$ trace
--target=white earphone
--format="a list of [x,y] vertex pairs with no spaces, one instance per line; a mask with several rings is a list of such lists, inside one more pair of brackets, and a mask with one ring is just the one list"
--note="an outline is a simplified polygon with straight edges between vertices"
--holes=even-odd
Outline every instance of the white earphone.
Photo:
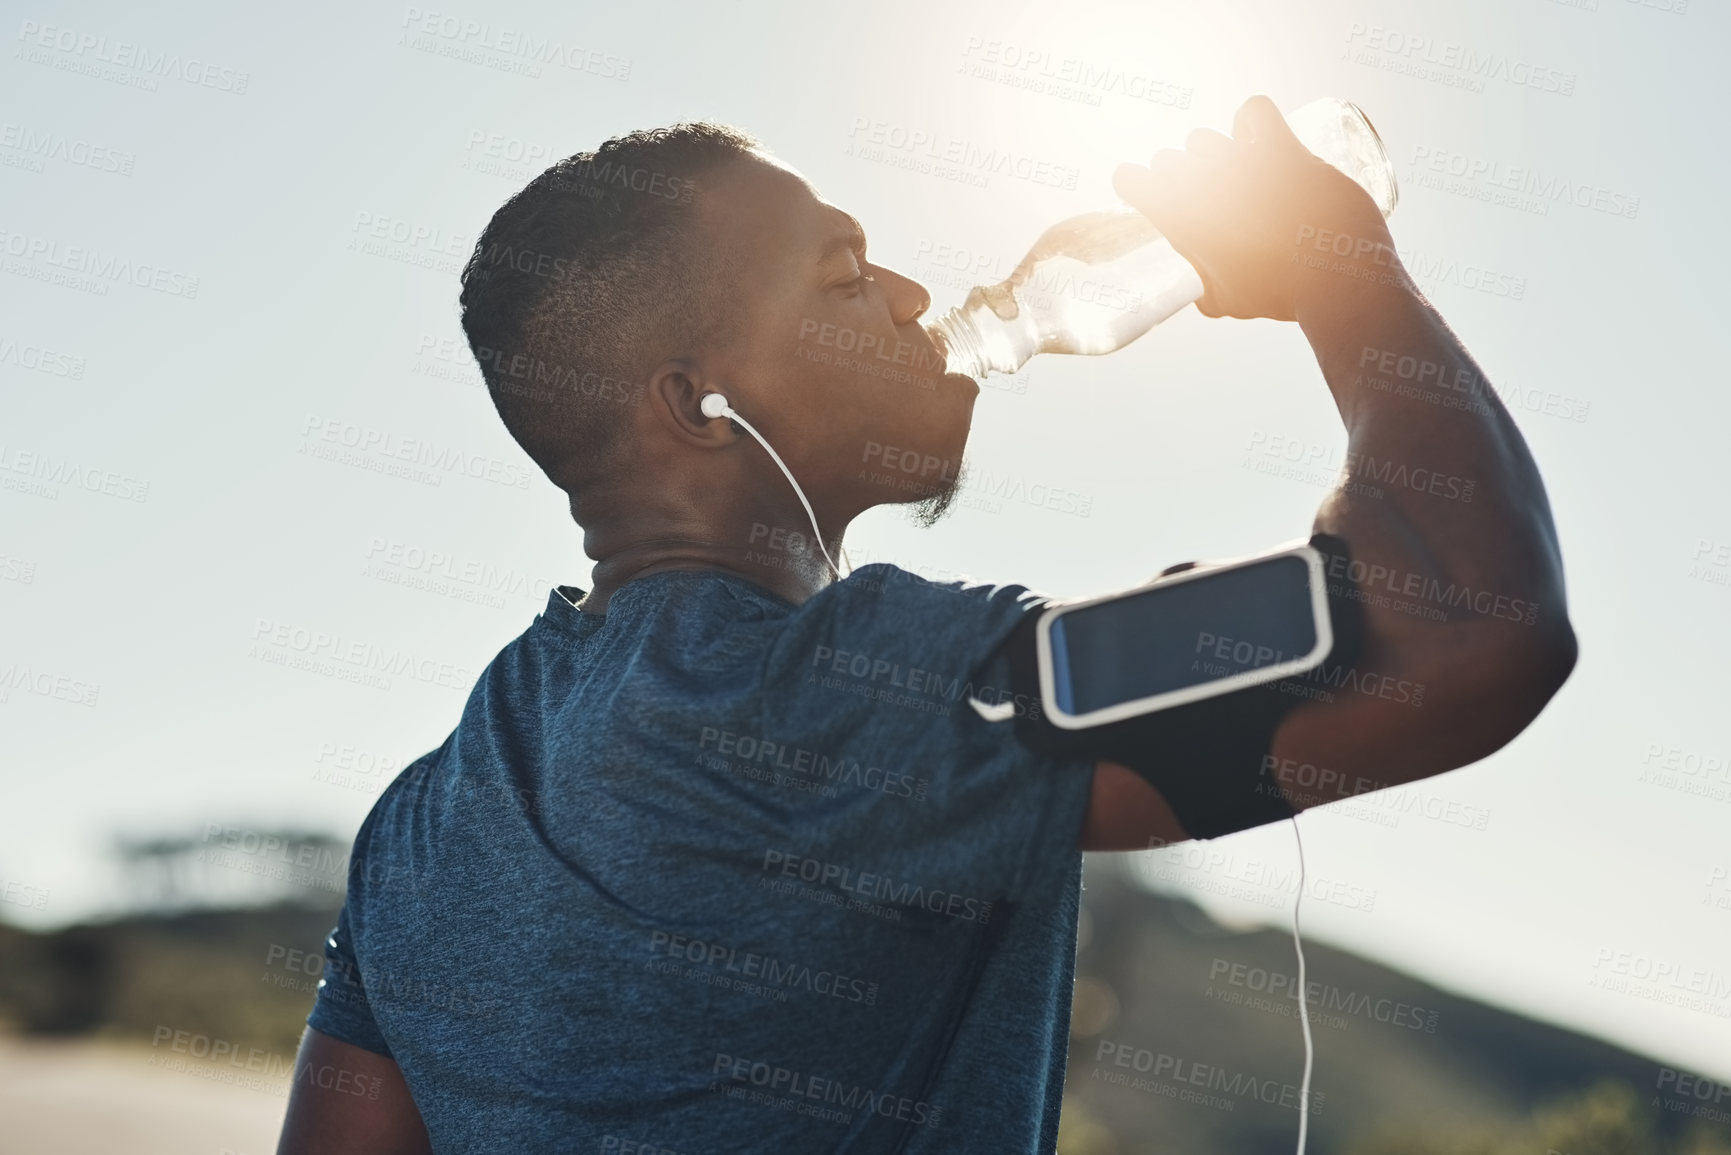
[[761,434],[732,408],[724,395],[712,392],[703,396],[700,402],[700,409],[704,416],[713,419],[726,417],[736,422],[744,428],[762,445],[790,482],[810,519],[817,543],[826,561],[839,579],[843,575],[829,554],[813,511],[796,479],[780,457]]

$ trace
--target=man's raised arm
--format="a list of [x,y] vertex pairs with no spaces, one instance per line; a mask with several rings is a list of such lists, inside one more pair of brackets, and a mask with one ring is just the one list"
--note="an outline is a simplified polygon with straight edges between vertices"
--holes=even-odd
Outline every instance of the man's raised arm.
[[[1467,351],[1406,276],[1379,210],[1359,186],[1303,149],[1270,101],[1258,96],[1239,109],[1232,140],[1206,130],[1191,134],[1186,150],[1157,153],[1149,170],[1126,165],[1117,176],[1119,194],[1146,213],[1202,275],[1208,290],[1197,306],[1210,316],[1296,320],[1309,339],[1348,433],[1346,468],[1316,516],[1315,529],[1345,539],[1353,559],[1329,574],[1331,589],[1352,584],[1364,616],[1363,649],[1325,691],[1288,714],[1277,729],[1264,768],[1296,810],[1435,774],[1484,758],[1510,741],[1531,722],[1568,677],[1578,652],[1566,609],[1560,550],[1541,478],[1522,436]],[[1154,789],[1116,763],[1101,762],[1082,848],[1131,849],[1186,836]]]

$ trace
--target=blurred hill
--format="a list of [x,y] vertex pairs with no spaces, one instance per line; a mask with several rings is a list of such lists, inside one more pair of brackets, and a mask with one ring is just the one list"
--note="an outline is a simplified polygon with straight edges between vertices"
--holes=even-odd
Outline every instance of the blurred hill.
[[[1309,1151],[1358,1155],[1731,1155],[1731,1091],[1612,1045],[1462,998],[1345,951],[1306,944],[1316,1055]],[[1303,1059],[1291,938],[1280,930],[1230,930],[1185,901],[1147,893],[1108,856],[1094,856],[1087,867],[1061,1155],[1274,1155],[1293,1150]],[[174,1030],[264,1050],[276,1065],[291,1060],[322,966],[322,942],[335,920],[334,894],[317,888],[272,906],[172,909],[40,935],[0,925],[0,1028],[24,1038],[101,1039],[148,1045]]]
[[[264,908],[197,911],[140,917],[39,935],[0,925],[0,1022],[18,1034],[61,1037],[85,1035],[150,1042],[161,1027],[292,1054],[311,1005],[323,957],[322,942],[334,924],[335,911],[285,905]],[[301,969],[288,968],[292,956]]]
[[[1315,1052],[1308,1150],[1355,1155],[1696,1155],[1731,1153],[1731,1090],[1602,1041],[1457,996],[1362,957],[1306,940],[1307,981]],[[1304,1056],[1292,938],[1286,930],[1237,931],[1218,924],[1190,902],[1152,894],[1130,882],[1124,868],[1095,855],[1086,872],[1065,1108],[1065,1155],[1161,1155],[1196,1152],[1277,1155],[1294,1150]]]

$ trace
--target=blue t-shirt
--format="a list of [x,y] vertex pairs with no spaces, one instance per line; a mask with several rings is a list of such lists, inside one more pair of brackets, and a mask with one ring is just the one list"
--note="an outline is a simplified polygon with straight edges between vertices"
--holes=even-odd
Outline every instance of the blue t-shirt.
[[1036,756],[967,703],[1005,699],[1008,670],[994,650],[1042,599],[1020,586],[932,582],[888,564],[867,565],[797,606],[725,572],[662,571],[624,584],[600,617],[577,611],[571,586],[551,591],[545,612],[487,666],[445,744],[409,766],[381,796],[353,843],[349,887],[309,1026],[396,1060],[439,1152],[922,1152],[1054,1150],[1065,1066],[1081,870],[1077,839],[1090,788],[1089,762]]

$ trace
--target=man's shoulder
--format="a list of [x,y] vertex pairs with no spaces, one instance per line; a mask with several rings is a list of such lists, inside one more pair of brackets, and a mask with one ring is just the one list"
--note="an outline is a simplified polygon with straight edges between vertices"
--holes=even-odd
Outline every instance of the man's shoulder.
[[897,669],[899,664],[952,671],[963,680],[1004,641],[1027,616],[1045,606],[1047,598],[1018,582],[984,581],[964,574],[920,572],[882,561],[861,566],[814,598],[782,639],[782,646],[799,651],[806,664],[829,665],[839,661],[851,669]]
[[880,600],[895,609],[930,607],[938,611],[967,612],[970,607],[1008,608],[1022,613],[1042,607],[1049,597],[1019,582],[983,579],[968,573],[932,566],[922,566],[914,571],[890,562],[874,562],[854,569],[834,587],[852,604],[868,598]]

